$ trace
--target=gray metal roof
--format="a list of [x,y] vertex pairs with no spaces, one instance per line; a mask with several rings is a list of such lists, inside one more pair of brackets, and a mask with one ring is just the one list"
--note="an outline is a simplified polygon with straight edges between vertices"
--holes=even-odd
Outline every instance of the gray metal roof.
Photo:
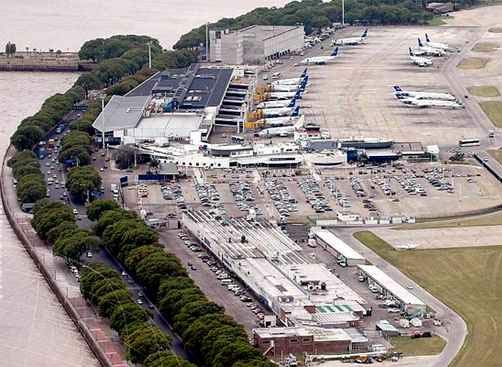
[[142,118],[144,111],[151,99],[151,96],[133,96],[127,97],[114,95],[106,105],[104,111],[102,111],[93,124],[93,127],[100,132],[110,132],[116,130],[136,127]]

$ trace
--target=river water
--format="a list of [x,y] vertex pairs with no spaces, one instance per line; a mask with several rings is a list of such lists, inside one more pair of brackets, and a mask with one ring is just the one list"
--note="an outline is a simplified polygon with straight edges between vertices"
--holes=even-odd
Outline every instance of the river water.
[[[7,0],[1,1],[3,17],[0,23],[0,50],[9,41],[16,43],[18,50],[33,49],[46,50],[50,48],[73,51],[77,51],[85,40],[117,34],[144,34],[157,38],[165,48],[170,48],[183,33],[198,25],[224,17],[235,16],[259,6],[283,6],[288,0],[106,0]],[[14,234],[7,221],[0,202],[0,367],[10,367],[36,365],[40,367],[57,365],[77,367],[94,366],[93,357],[71,324]],[[12,73],[0,72],[0,159],[9,145],[9,138],[21,120],[37,111],[47,96],[67,90],[77,78],[77,74],[53,73]]]

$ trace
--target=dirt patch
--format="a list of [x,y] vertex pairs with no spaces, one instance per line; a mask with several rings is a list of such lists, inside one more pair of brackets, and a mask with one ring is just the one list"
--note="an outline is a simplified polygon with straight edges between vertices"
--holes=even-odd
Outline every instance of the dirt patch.
[[500,96],[500,92],[499,91],[496,87],[492,86],[472,86],[474,87],[469,87],[466,89],[470,92],[469,93],[475,96],[482,97],[496,97]]
[[466,70],[483,69],[486,65],[488,63],[489,59],[485,58],[471,57],[461,60],[458,65],[457,63],[457,68]]
[[502,33],[502,27],[493,27],[488,30],[488,31],[492,33]]
[[472,49],[472,51],[479,52],[493,52],[497,50],[500,46],[500,44],[499,43],[491,42],[477,42]]
[[502,127],[502,102],[500,101],[484,101],[486,102],[481,102],[479,103],[481,107],[485,113],[494,125],[499,128]]

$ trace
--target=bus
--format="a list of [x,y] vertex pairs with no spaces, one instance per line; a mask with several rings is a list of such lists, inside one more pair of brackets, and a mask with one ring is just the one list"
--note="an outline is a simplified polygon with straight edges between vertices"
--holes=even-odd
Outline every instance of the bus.
[[461,147],[465,147],[480,146],[480,140],[478,139],[461,139],[463,140],[459,140],[459,146]]

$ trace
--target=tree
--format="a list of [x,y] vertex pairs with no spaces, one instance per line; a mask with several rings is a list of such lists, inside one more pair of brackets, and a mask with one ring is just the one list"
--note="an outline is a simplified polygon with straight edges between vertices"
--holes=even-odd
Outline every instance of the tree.
[[18,184],[16,190],[17,196],[19,200],[23,203],[34,203],[39,200],[45,198],[47,191],[46,185],[43,177],[40,172],[24,175],[26,176],[19,177]]
[[62,234],[67,233],[71,233],[78,229],[78,225],[75,222],[71,221],[65,221],[54,227],[47,232],[47,241],[50,243],[55,243]]
[[105,294],[99,298],[98,302],[98,306],[100,314],[106,317],[110,317],[114,309],[120,305],[126,303],[131,302],[131,297],[126,289],[118,289]]
[[116,164],[119,169],[126,169],[132,167],[134,163],[135,153],[135,149],[131,147],[127,146],[125,146],[118,149],[113,152],[113,160],[114,158]]
[[45,200],[38,201],[33,210],[33,217],[32,224],[38,234],[42,239],[46,239],[49,231],[53,228],[66,221],[75,222],[75,218],[72,209],[68,206],[60,202]]
[[103,212],[110,210],[116,210],[121,208],[119,206],[115,201],[111,200],[94,200],[87,208],[87,215],[90,220],[93,221],[99,220],[100,217]]
[[16,131],[11,138],[11,142],[17,150],[22,150],[27,149],[31,150],[33,146],[42,140],[45,136],[44,132],[41,128],[34,126],[20,126]]
[[92,191],[98,190],[101,184],[101,178],[98,171],[94,167],[90,166],[85,166],[81,167],[76,167],[70,170],[68,174],[66,185],[67,188],[74,199],[79,202],[85,202],[88,198],[91,190]]
[[16,51],[16,44],[9,42],[8,42],[5,47],[5,55],[6,53],[7,57],[11,57],[11,56],[15,55]]
[[127,328],[139,322],[144,322],[148,320],[149,316],[147,312],[140,306],[134,303],[130,302],[129,303],[125,303],[115,307],[110,319],[111,321],[111,327],[121,334],[124,332],[127,332]]
[[187,361],[182,360],[177,356],[169,352],[163,351],[159,352],[149,355],[148,357],[144,362],[144,367],[194,367],[196,366]]
[[170,340],[168,336],[163,333],[155,326],[144,322],[142,325],[138,326],[130,333],[126,333],[124,337],[124,341],[127,348],[129,358],[130,358],[133,363],[143,363],[148,356],[154,353],[162,351],[168,351]]

